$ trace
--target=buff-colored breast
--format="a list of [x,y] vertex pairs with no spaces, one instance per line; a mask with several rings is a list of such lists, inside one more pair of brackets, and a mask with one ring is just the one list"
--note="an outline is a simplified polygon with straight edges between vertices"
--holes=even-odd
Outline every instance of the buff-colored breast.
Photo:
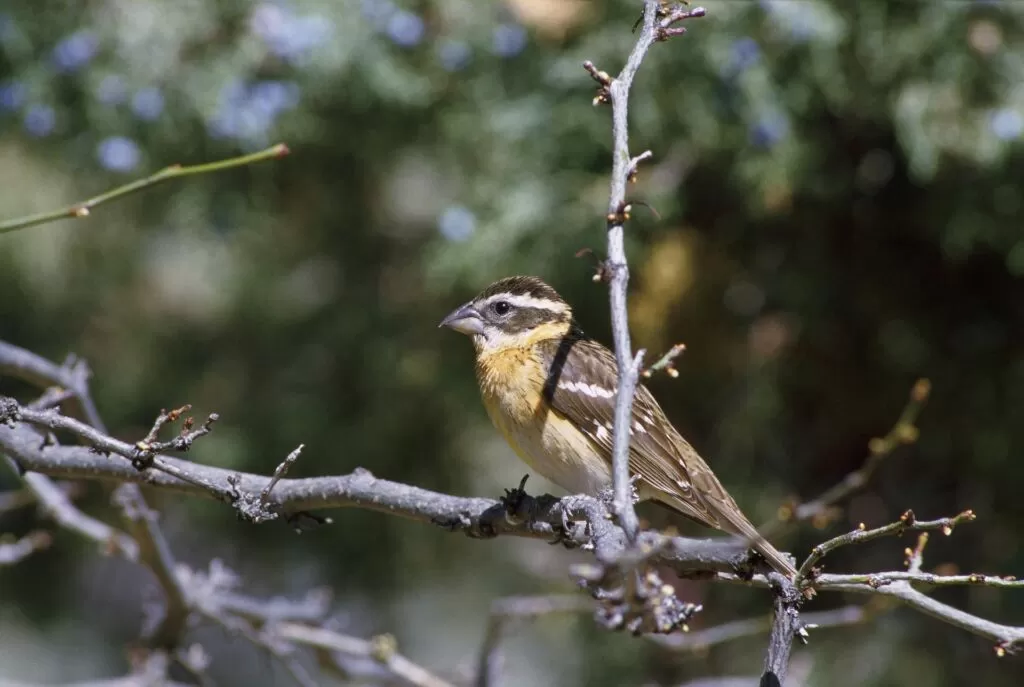
[[595,493],[611,484],[610,468],[594,444],[570,422],[547,404],[542,394],[548,372],[529,348],[514,348],[481,356],[477,362],[477,374],[485,408],[494,425],[519,457],[536,472],[572,493]]

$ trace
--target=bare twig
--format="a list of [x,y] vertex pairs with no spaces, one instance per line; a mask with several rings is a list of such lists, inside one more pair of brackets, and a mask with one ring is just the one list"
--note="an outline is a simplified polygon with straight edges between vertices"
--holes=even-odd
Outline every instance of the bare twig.
[[508,597],[494,601],[491,606],[490,617],[478,657],[475,683],[476,687],[492,687],[497,684],[500,671],[500,657],[499,646],[508,625],[514,620],[531,620],[548,615],[593,612],[594,602],[578,595],[544,595],[546,596]]
[[[23,488],[0,493],[0,515],[37,504],[37,499],[29,488]],[[70,499],[80,496],[84,491],[79,483],[60,481],[54,485]]]
[[[899,521],[873,530],[858,530],[825,543],[831,546],[830,550],[846,544],[865,541],[910,530],[924,530],[915,547],[905,549],[907,572],[884,572],[861,575],[814,574],[808,581],[815,591],[838,591],[873,594],[894,599],[919,611],[995,642],[994,650],[999,657],[1024,648],[1024,628],[1005,625],[989,621],[933,599],[914,587],[914,583],[939,586],[958,584],[999,587],[1024,588],[1024,584],[1010,577],[974,575],[942,577],[921,572],[924,549],[928,541],[926,531],[939,530],[951,535],[954,525],[974,520],[973,511],[965,511],[957,516],[931,521],[916,521],[912,512],[907,511]],[[716,579],[767,587],[768,581],[764,576],[756,575],[745,580],[735,575],[718,573]],[[806,561],[797,580],[804,578],[805,570],[813,570]]]
[[900,446],[915,443],[919,433],[915,423],[929,396],[931,385],[928,379],[919,379],[912,387],[908,401],[896,422],[885,436],[873,438],[868,444],[869,454],[858,469],[846,475],[842,481],[831,487],[814,499],[795,506],[790,505],[780,509],[779,520],[772,521],[761,528],[761,532],[767,537],[778,531],[780,525],[786,522],[814,520],[818,526],[825,526],[837,513],[835,506],[865,486],[884,460]]
[[0,566],[6,566],[18,563],[34,553],[47,549],[52,544],[52,536],[46,531],[34,531],[16,541],[9,543],[0,542]]
[[836,537],[816,546],[798,570],[797,581],[809,576],[813,577],[812,570],[823,557],[836,549],[846,545],[868,541],[886,536],[894,535],[898,536],[907,531],[925,531],[940,530],[948,536],[956,525],[974,520],[977,516],[969,509],[955,516],[931,521],[917,521],[912,510],[907,510],[896,522],[877,528],[868,530],[862,525],[856,530]]
[[370,658],[386,668],[388,672],[409,687],[454,687],[451,683],[436,676],[399,653],[393,637],[385,635],[366,640],[348,636],[323,628],[315,627],[289,622],[284,622],[273,625],[273,636],[294,644],[303,645],[356,657]]
[[[143,472],[150,469],[165,473],[180,480],[206,490],[221,500],[230,503],[234,498],[229,488],[223,488],[176,464],[169,462],[162,456],[154,453],[153,447],[143,442],[133,445],[113,438],[103,432],[72,418],[62,415],[54,409],[38,411],[23,407],[17,411],[17,419],[53,430],[69,431],[86,441],[95,449],[103,452],[112,453],[127,459],[134,468]],[[180,439],[190,444],[192,439],[209,431],[209,424],[216,420],[216,416],[212,414],[201,429],[185,433]],[[176,440],[166,443],[177,447]]]
[[289,454],[282,463],[278,465],[266,487],[260,492],[260,503],[265,507],[269,506],[271,492],[279,481],[285,476],[292,465],[298,460],[305,445],[301,444]]
[[170,179],[210,173],[248,165],[285,156],[289,151],[286,145],[282,143],[252,154],[194,166],[172,165],[150,176],[116,188],[102,194],[59,210],[46,212],[12,219],[0,222],[0,234],[38,225],[66,219],[89,217],[92,209],[104,203],[155,185]]
[[189,451],[196,440],[210,433],[212,426],[220,417],[215,413],[211,413],[200,427],[195,427],[194,420],[191,416],[187,416],[178,435],[169,441],[158,441],[158,435],[162,428],[168,424],[175,422],[185,413],[191,410],[191,405],[187,404],[171,411],[161,410],[150,431],[143,440],[136,442],[135,447],[136,451],[132,459],[133,464],[136,468],[141,470],[152,466],[154,457],[159,453],[169,451]]
[[674,344],[660,359],[642,371],[642,377],[649,378],[656,372],[663,370],[671,377],[678,377],[678,371],[674,365],[674,360],[686,350],[686,345],[682,343]]
[[63,528],[81,535],[98,543],[104,552],[120,555],[131,561],[139,561],[139,546],[132,537],[84,513],[75,506],[64,491],[45,475],[33,472],[29,472],[21,476],[27,488],[34,495],[42,511]]
[[[769,632],[772,626],[772,614],[723,623],[704,629],[687,633],[676,633],[668,635],[648,635],[649,640],[661,647],[676,652],[703,652],[714,646],[749,637],[758,636]],[[849,605],[834,610],[803,613],[801,619],[805,627],[809,629],[839,627],[863,623],[871,614],[863,605]]]

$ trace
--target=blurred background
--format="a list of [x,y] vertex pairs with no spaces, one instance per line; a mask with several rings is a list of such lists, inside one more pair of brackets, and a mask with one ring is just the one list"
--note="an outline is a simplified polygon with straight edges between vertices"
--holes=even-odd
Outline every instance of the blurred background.
[[[450,309],[502,275],[536,273],[563,291],[589,333],[610,340],[607,290],[591,281],[594,259],[574,257],[582,247],[603,255],[610,155],[609,110],[590,106],[595,85],[580,66],[584,58],[617,73],[633,43],[639,2],[568,0],[266,0],[5,0],[0,7],[0,220],[62,206],[176,163],[199,163],[286,142],[293,154],[276,162],[168,183],[95,210],[91,217],[0,235],[0,338],[59,361],[72,351],[91,363],[96,401],[114,435],[136,441],[160,409],[191,402],[199,416],[218,411],[222,420],[189,456],[199,462],[268,474],[300,441],[307,447],[292,476],[342,474],[362,465],[379,476],[456,494],[498,496],[526,471],[488,424],[477,395],[469,342],[435,325]],[[632,90],[632,148],[655,152],[630,194],[658,211],[638,206],[628,227],[633,341],[654,353],[683,341],[678,380],[662,375],[649,383],[672,419],[706,457],[755,523],[770,521],[790,498],[812,497],[860,465],[870,439],[889,430],[919,375],[934,383],[917,444],[895,453],[836,523],[789,527],[776,543],[798,553],[861,522],[883,525],[908,508],[929,519],[973,507],[980,521],[931,541],[924,568],[1020,575],[1024,570],[1024,423],[1024,187],[1024,3],[994,1],[707,0],[708,17],[688,23],[689,35],[653,47]],[[578,555],[534,541],[472,541],[431,527],[356,509],[334,512],[335,525],[298,535],[285,525],[246,526],[221,504],[152,493],[178,557],[196,568],[217,557],[243,575],[250,593],[301,595],[311,587],[330,586],[345,631],[362,636],[391,631],[407,656],[446,676],[471,667],[492,599],[513,593],[572,591],[566,568]],[[102,555],[72,533],[56,530],[54,547],[0,573],[0,677],[36,682],[96,679],[125,673],[124,646],[138,638],[143,602],[153,594],[146,572]],[[910,611],[895,608],[857,627],[820,631],[794,657],[803,685],[1020,685],[1021,657],[995,659],[991,643]],[[698,654],[672,655],[646,641],[595,629],[589,617],[553,617],[510,632],[503,685],[672,685],[707,676],[758,674],[765,638],[728,643]],[[289,684],[283,671],[244,641],[205,626],[192,634],[213,656],[210,674],[218,685]],[[766,592],[687,582],[682,595],[706,606],[694,629],[767,612]],[[900,569],[909,537],[840,550],[826,561],[832,573]],[[935,596],[992,619],[1022,624],[1024,594],[959,588]],[[0,532],[18,535],[45,524],[29,508],[0,518]],[[90,484],[80,506],[118,525],[103,489]],[[806,605],[812,611],[865,600],[828,594]],[[29,399],[26,388],[0,379],[0,390]],[[0,489],[17,489],[17,476],[2,470]],[[530,491],[553,488],[534,475]]]

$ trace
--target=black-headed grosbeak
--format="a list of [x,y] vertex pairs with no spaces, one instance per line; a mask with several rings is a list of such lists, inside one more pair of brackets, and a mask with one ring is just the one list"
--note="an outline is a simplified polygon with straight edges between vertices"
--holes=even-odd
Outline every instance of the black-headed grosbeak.
[[[574,320],[571,309],[554,289],[536,277],[516,276],[499,280],[447,316],[441,325],[471,336],[476,350],[476,374],[488,416],[516,453],[534,470],[570,492],[596,494],[612,485],[612,433],[618,369],[612,351],[583,333]],[[790,560],[760,536],[702,458],[669,422],[656,400],[643,385],[638,385],[632,411],[630,454],[630,471],[639,478],[636,484],[640,500],[654,500],[699,523],[744,537],[780,572],[791,577],[797,573]]]

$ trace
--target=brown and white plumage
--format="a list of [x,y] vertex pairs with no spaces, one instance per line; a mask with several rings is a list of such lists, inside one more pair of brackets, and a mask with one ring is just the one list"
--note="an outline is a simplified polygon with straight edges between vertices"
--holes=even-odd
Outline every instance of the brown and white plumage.
[[[536,277],[510,277],[497,282],[443,320],[442,324],[472,336],[477,355],[476,370],[485,406],[493,423],[514,450],[533,469],[570,492],[592,494],[611,486],[612,433],[618,368],[612,351],[584,334],[573,320],[571,308],[552,288]],[[796,574],[792,562],[761,537],[700,456],[672,425],[652,395],[643,385],[637,385],[630,428],[630,471],[639,477],[637,488],[641,499],[657,501],[698,522],[746,538],[778,571],[790,576]]]

